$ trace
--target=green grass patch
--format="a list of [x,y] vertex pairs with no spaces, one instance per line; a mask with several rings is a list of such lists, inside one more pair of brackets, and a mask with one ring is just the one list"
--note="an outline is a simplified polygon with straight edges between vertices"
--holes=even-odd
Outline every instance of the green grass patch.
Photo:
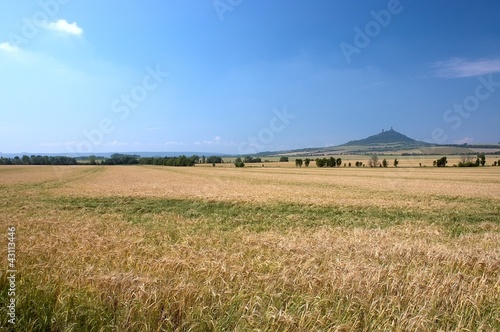
[[[230,231],[241,229],[257,232],[273,230],[284,230],[296,228],[314,228],[322,226],[337,227],[386,228],[414,221],[425,221],[443,226],[453,236],[483,231],[482,222],[500,224],[500,208],[488,200],[474,201],[474,209],[467,209],[444,211],[440,210],[402,209],[367,206],[363,207],[339,206],[320,206],[292,203],[275,203],[263,204],[182,199],[149,198],[131,197],[106,197],[100,198],[78,197],[49,197],[42,200],[47,205],[57,209],[74,211],[84,213],[106,214],[110,213],[122,215],[123,220],[138,225],[147,225],[154,215],[175,215],[187,220],[197,220],[196,226],[201,232],[212,231]],[[477,206],[481,201],[481,206]]]

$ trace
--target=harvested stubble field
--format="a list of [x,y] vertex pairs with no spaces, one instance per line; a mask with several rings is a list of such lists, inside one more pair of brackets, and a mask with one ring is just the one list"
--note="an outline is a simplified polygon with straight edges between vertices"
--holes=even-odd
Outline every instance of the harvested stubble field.
[[[449,168],[352,169],[282,168],[179,168],[146,166],[112,167],[99,166],[47,167],[0,167],[0,217],[3,232],[0,292],[2,303],[8,302],[6,239],[8,226],[16,226],[17,261],[16,328],[20,331],[237,331],[434,330],[500,331],[500,168],[489,167],[469,169]],[[2,305],[0,312],[2,326],[8,326],[6,306]]]

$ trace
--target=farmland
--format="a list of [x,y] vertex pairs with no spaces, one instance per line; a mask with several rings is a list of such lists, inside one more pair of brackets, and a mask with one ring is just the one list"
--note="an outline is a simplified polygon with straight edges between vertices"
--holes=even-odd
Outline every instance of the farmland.
[[[500,330],[500,167],[460,168],[407,167],[391,168],[295,168],[292,162],[238,169],[226,164],[217,167],[107,166],[0,166],[0,211],[3,236],[0,245],[6,248],[7,227],[16,226],[16,317],[18,330],[218,331],[433,330]],[[7,303],[9,286],[5,277],[7,262],[6,249],[2,250],[1,303]],[[8,326],[6,305],[0,311],[1,326]],[[418,165],[419,161],[409,157],[401,162],[402,166]]]

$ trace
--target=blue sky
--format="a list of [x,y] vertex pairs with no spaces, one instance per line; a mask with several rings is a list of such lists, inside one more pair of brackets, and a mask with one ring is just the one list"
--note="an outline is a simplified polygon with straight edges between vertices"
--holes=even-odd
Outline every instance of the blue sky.
[[146,151],[192,151],[248,154],[263,151],[334,145],[365,137],[391,127],[413,138],[438,143],[497,143],[500,139],[500,3],[495,0],[476,1],[454,0],[432,1],[428,0],[352,1],[218,0],[94,1],[55,0],[25,1],[4,0],[0,2],[0,151],[4,153],[30,152],[35,153],[83,153]]

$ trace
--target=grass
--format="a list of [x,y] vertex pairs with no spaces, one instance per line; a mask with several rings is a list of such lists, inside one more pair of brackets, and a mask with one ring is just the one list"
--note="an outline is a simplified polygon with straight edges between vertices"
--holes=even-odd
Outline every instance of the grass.
[[[17,226],[17,330],[120,331],[205,331],[442,330],[500,330],[500,213],[498,175],[496,168],[460,170],[415,169],[403,172],[397,170],[390,176],[379,170],[357,169],[267,169],[132,167],[89,167],[58,168],[12,168],[0,173],[0,222],[6,233],[8,224]],[[5,273],[6,257],[1,260],[0,299],[4,304],[8,300]],[[0,308],[0,324],[8,328],[6,308]],[[6,249],[5,237],[0,243]]]

